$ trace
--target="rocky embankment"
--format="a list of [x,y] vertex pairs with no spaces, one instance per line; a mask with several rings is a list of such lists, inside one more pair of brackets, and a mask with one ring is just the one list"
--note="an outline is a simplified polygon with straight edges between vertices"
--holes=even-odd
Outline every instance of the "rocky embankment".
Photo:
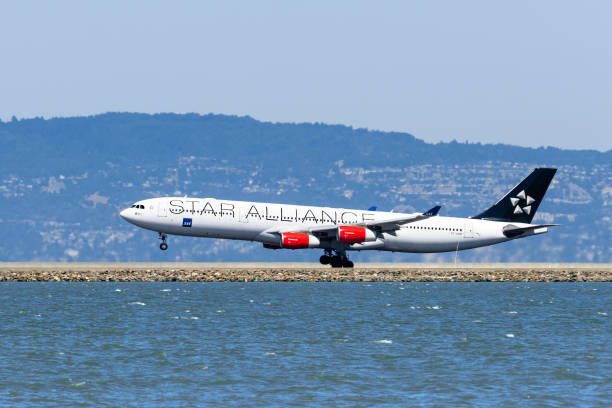
[[0,281],[77,281],[147,282],[190,281],[215,282],[228,281],[244,282],[257,281],[297,281],[312,282],[397,281],[494,282],[504,281],[525,282],[541,282],[560,281],[571,282],[594,281],[612,281],[612,264],[469,264],[465,265],[431,264],[363,264],[353,269],[335,269],[308,264],[304,265],[296,264],[289,266],[281,264],[162,264],[7,264],[0,264]]

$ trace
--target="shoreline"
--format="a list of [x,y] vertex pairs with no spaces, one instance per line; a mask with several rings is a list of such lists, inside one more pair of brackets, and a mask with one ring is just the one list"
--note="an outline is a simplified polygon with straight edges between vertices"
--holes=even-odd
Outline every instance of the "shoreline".
[[477,263],[461,264],[393,263],[361,263],[352,268],[333,268],[313,263],[110,263],[48,263],[25,262],[21,263],[0,263],[0,282],[62,281],[67,282],[231,282],[269,282],[273,281],[300,282],[504,282],[612,282],[612,264],[528,263]]

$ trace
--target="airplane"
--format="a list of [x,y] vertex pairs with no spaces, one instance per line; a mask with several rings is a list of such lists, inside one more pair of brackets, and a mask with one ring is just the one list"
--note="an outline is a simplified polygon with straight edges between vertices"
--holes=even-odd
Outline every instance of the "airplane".
[[168,250],[167,235],[176,235],[239,240],[260,242],[268,249],[287,249],[320,248],[324,251],[319,260],[321,264],[347,268],[355,266],[347,255],[347,251],[381,250],[385,251],[419,253],[450,252],[486,246],[544,233],[557,224],[530,224],[556,171],[552,168],[537,168],[494,205],[481,213],[468,218],[438,216],[440,205],[424,212],[404,213],[377,211],[375,207],[365,210],[240,201],[224,200],[212,198],[166,197],[141,200],[120,212],[122,218],[138,227],[157,232],[161,241],[160,250]]

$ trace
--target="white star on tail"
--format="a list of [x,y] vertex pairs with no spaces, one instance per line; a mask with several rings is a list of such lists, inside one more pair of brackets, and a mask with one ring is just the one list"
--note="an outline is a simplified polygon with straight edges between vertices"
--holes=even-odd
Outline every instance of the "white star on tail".
[[[511,197],[510,200],[514,209],[513,213],[516,214],[524,213],[529,215],[531,211],[531,206],[536,200],[528,195],[527,195],[524,190],[518,193],[516,197]],[[525,200],[525,206],[523,207],[520,206],[520,200]]]

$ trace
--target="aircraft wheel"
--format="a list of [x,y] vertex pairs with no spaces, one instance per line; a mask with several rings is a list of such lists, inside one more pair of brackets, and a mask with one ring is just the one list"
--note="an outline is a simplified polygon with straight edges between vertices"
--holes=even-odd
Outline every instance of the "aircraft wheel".
[[162,242],[159,247],[160,247],[160,249],[164,251],[167,250],[168,246],[165,242]]
[[342,261],[339,256],[335,256],[331,257],[330,263],[333,268],[337,268],[342,266]]
[[320,263],[324,265],[326,265],[330,264],[331,260],[331,257],[327,255],[322,255],[320,258]]
[[354,263],[353,262],[349,260],[346,260],[342,262],[342,267],[347,268],[352,268],[354,267]]

